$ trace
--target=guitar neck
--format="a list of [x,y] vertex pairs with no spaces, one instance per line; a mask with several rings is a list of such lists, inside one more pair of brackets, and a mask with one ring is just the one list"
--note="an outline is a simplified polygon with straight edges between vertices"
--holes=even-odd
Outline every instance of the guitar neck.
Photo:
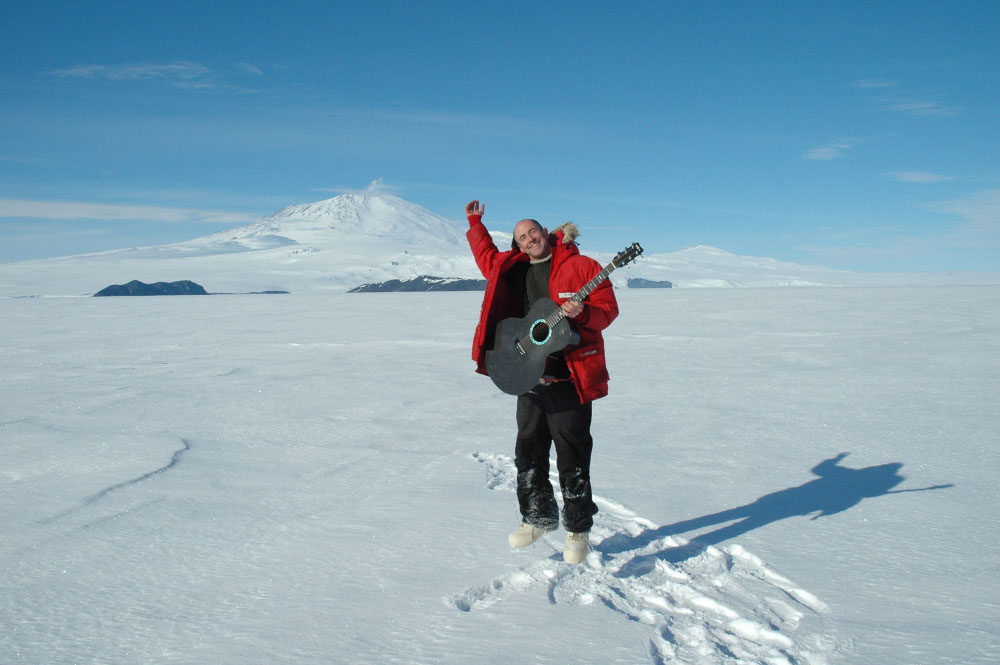
[[[568,299],[573,301],[581,302],[608,277],[617,268],[628,264],[644,251],[638,243],[632,243],[632,245],[621,252],[607,265],[578,291]],[[545,319],[550,328],[559,323],[565,316],[560,306]]]
[[[581,302],[616,269],[614,262],[610,263],[589,281],[578,291],[567,300]],[[566,316],[560,307],[557,307],[546,319],[546,323],[551,329]]]
[[609,277],[610,273],[616,269],[614,262],[611,262],[589,281],[578,291],[574,295],[570,297],[570,300],[574,300],[578,302],[582,301],[605,280]]

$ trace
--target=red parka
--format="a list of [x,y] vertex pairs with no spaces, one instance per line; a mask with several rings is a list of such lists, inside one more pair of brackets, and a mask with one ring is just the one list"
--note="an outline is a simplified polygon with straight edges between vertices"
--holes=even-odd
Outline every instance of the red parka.
[[[500,252],[482,221],[482,215],[470,215],[467,237],[477,265],[488,282],[473,343],[472,358],[477,364],[477,373],[486,374],[485,355],[493,346],[497,323],[506,318],[524,316],[523,295],[509,288],[503,276],[518,262],[529,262],[529,257],[518,249]],[[606,280],[591,292],[583,302],[585,310],[570,323],[580,337],[579,343],[565,347],[565,356],[573,382],[582,402],[593,401],[608,394],[608,379],[602,330],[609,326],[618,315],[618,308],[611,282]],[[602,270],[602,266],[592,259],[580,254],[577,246],[560,229],[548,236],[552,254],[549,281],[549,298],[560,305]]]

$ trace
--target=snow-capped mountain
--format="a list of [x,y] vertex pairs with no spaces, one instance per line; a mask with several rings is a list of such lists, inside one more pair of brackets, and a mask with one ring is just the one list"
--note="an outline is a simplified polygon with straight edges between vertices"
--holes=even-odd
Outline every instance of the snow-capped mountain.
[[384,240],[388,243],[431,248],[440,246],[443,251],[465,246],[464,230],[455,223],[422,207],[395,196],[382,193],[359,194],[346,194],[320,201],[289,206],[246,226],[205,237],[206,241],[226,240],[239,242],[247,245],[326,244],[333,240],[368,238]]
[[410,278],[425,274],[448,277],[479,277],[464,237],[464,225],[382,191],[359,194],[344,194],[330,199],[287,207],[244,226],[179,243],[0,265],[0,295],[88,295],[106,286],[136,279],[145,282],[192,280],[206,287],[211,292],[242,292],[266,290],[285,290],[297,293],[334,290],[342,292],[364,283]]
[[[149,283],[191,280],[212,292],[245,292],[280,290],[301,293],[332,291],[343,292],[360,285],[427,275],[446,278],[482,279],[465,241],[466,223],[446,218],[396,196],[375,190],[359,194],[345,194],[320,201],[289,206],[245,226],[179,243],[0,265],[0,296],[55,295],[89,295],[109,285],[137,280]],[[674,287],[752,287],[924,283],[948,281],[948,275],[872,275],[783,262],[767,258],[739,256],[714,247],[698,246],[672,253],[658,253],[649,245],[640,259],[611,275],[611,282],[624,289],[631,278],[671,282]],[[492,234],[501,250],[509,246],[510,233],[495,229]],[[586,252],[605,266],[613,253]]]

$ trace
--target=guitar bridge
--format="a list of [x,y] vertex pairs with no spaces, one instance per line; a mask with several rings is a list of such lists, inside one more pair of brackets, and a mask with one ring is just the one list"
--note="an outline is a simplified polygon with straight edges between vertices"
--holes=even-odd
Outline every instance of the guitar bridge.
[[515,341],[515,345],[514,343],[515,348],[521,356],[526,356],[527,354],[525,350],[521,345],[520,341]]

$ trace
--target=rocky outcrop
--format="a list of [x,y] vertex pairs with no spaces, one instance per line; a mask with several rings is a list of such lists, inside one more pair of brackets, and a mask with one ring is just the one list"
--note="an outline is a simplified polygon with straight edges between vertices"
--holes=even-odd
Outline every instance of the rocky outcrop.
[[672,282],[664,280],[660,281],[641,278],[632,278],[627,280],[627,285],[629,289],[648,288],[672,288]]
[[95,297],[112,296],[149,296],[172,295],[208,295],[202,286],[194,282],[187,280],[172,282],[159,282],[151,284],[147,284],[137,280],[133,280],[123,285],[111,285],[94,294]]
[[445,278],[422,275],[417,277],[402,280],[396,279],[376,283],[364,284],[349,290],[348,293],[395,292],[451,291],[483,291],[486,287],[486,281],[482,280],[455,278]]

